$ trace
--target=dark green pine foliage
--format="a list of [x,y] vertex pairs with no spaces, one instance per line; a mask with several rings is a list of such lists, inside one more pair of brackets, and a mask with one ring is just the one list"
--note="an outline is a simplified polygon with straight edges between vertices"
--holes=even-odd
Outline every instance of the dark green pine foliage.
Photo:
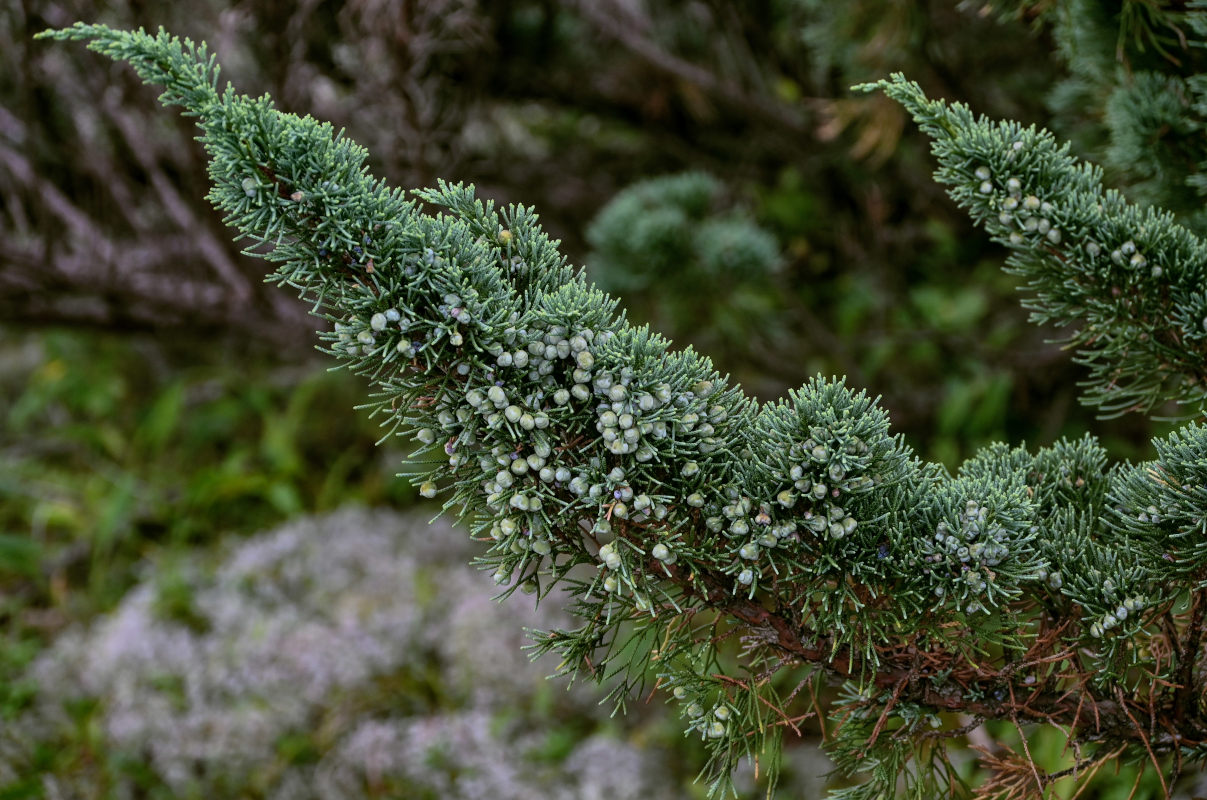
[[[568,589],[577,628],[536,633],[533,651],[560,653],[563,673],[611,683],[619,707],[652,681],[679,705],[687,732],[703,738],[713,758],[704,776],[713,791],[724,791],[736,761],[750,755],[774,784],[781,735],[812,714],[831,715],[829,748],[842,773],[859,782],[838,797],[930,797],[970,791],[948,760],[945,742],[990,719],[1057,725],[1077,744],[1082,768],[1107,755],[1170,772],[1207,755],[1200,692],[1191,690],[1203,612],[1206,429],[1193,424],[1158,444],[1154,463],[1110,468],[1093,438],[1061,442],[1036,454],[995,444],[953,474],[915,458],[872,399],[839,381],[816,378],[783,400],[759,407],[694,351],[672,352],[663,337],[627,323],[617,304],[566,263],[528,208],[482,204],[469,187],[445,184],[416,193],[437,215],[366,174],[365,151],[325,124],[277,112],[268,98],[250,99],[218,85],[218,68],[204,47],[170,37],[81,25],[46,35],[83,41],[167,88],[161,99],[198,118],[214,184],[210,200],[274,269],[269,279],[291,287],[332,324],[325,350],[376,386],[369,408],[387,432],[416,438],[421,494],[441,497],[486,547],[480,561],[505,595]],[[956,200],[1013,252],[1010,266],[1026,278],[1037,319],[1078,326],[1071,339],[1092,371],[1088,399],[1112,414],[1178,400],[1188,417],[1201,414],[1207,303],[1201,288],[1206,248],[1168,214],[1132,206],[1044,132],[975,118],[965,107],[926,100],[916,86],[897,78],[879,85],[908,108],[934,140],[940,173]],[[1041,792],[1040,767],[1028,763],[1018,786]],[[843,685],[838,698],[825,705],[827,682]]]

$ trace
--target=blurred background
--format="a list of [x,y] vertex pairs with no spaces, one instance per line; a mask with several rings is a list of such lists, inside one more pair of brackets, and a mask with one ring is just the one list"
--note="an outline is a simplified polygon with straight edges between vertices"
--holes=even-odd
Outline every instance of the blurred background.
[[[1134,418],[1099,422],[1076,402],[1081,368],[1021,311],[1001,250],[972,228],[933,182],[927,144],[895,104],[848,88],[902,70],[932,95],[967,102],[978,112],[1052,127],[1086,157],[1110,161],[1110,69],[1097,87],[1055,43],[1049,16],[1074,3],[859,0],[406,0],[189,2],[11,0],[0,9],[0,714],[0,797],[697,797],[702,753],[654,698],[623,720],[594,705],[603,692],[542,681],[555,664],[524,664],[517,598],[500,612],[460,533],[422,525],[437,511],[394,476],[406,451],[353,410],[366,388],[315,353],[314,322],[294,297],[262,283],[263,263],[246,257],[207,204],[205,162],[190,121],[160,107],[129,69],[75,46],[31,40],[36,31],[80,20],[169,31],[208,42],[240,91],[272,94],[281,109],[329,120],[371,151],[373,172],[402,187],[466,180],[497,202],[533,204],[570,259],[678,346],[694,345],[760,399],[773,400],[820,371],[880,396],[896,427],[923,457],[953,466],[994,439],[1037,446],[1092,430],[1118,458],[1144,458],[1158,425]],[[1104,59],[1155,59],[1176,36],[1161,26],[1185,4],[1121,0],[1096,5],[1104,26],[1141,25],[1156,38],[1104,40]],[[814,796],[828,767],[813,738],[790,744],[784,797]],[[1131,777],[1104,779],[1095,797],[1127,797]],[[1145,188],[1122,165],[1107,170],[1116,186]],[[556,609],[540,608],[525,625],[558,625]],[[1060,762],[1057,736],[1042,756]]]

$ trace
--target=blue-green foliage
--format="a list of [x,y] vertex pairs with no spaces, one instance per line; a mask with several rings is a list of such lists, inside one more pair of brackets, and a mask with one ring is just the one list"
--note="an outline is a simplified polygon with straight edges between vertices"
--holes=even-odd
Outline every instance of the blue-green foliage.
[[749,360],[753,340],[761,336],[782,334],[786,326],[788,300],[773,282],[782,261],[777,240],[731,200],[721,181],[705,173],[691,172],[643,180],[619,192],[598,214],[586,232],[593,251],[588,256],[589,275],[602,289],[620,293],[633,314],[650,320],[669,335],[698,344],[723,361],[740,364]]
[[[890,431],[886,412],[841,381],[817,377],[785,400],[760,407],[692,350],[673,352],[663,337],[628,323],[614,301],[566,263],[528,208],[481,203],[470,187],[444,184],[416,195],[442,211],[434,216],[364,172],[365,152],[322,123],[277,112],[269,101],[216,90],[217,69],[202,50],[170,37],[81,25],[51,35],[81,39],[169,87],[163,98],[199,116],[215,185],[209,199],[276,269],[270,278],[292,287],[335,325],[325,337],[327,352],[377,385],[371,408],[388,431],[416,438],[420,493],[444,500],[490,548],[480,560],[501,588],[546,596],[559,581],[571,590],[580,627],[536,634],[535,652],[559,651],[567,674],[619,679],[619,706],[652,675],[680,701],[688,732],[705,738],[713,756],[712,789],[724,788],[737,758],[762,753],[771,776],[788,701],[768,676],[806,664],[802,680],[849,679],[855,689],[837,703],[836,761],[846,772],[870,771],[873,780],[846,795],[880,797],[903,770],[914,770],[913,794],[933,797],[944,749],[907,736],[934,716],[938,688],[946,710],[984,700],[986,688],[947,676],[997,663],[996,691],[1025,691],[1018,661],[1048,624],[1063,625],[1051,641],[1094,649],[1100,685],[1128,684],[1127,667],[1148,657],[1129,637],[1153,623],[1172,578],[1197,586],[1202,581],[1202,429],[1194,426],[1159,443],[1154,463],[1107,471],[1101,448],[1089,437],[1031,454],[1001,445],[988,448],[953,475],[920,460]],[[1207,319],[1199,287],[1207,248],[1166,214],[1133,206],[1102,186],[1098,169],[1077,162],[1046,132],[975,119],[966,107],[931,101],[899,77],[880,86],[906,105],[936,142],[940,178],[972,216],[1012,250],[1011,268],[1027,277],[1038,319],[1083,324],[1072,338],[1094,371],[1090,398],[1107,411],[1144,409],[1172,397],[1200,409],[1203,354],[1181,320]],[[662,187],[687,213],[707,200],[709,181],[695,177]],[[929,679],[882,678],[877,671],[918,667],[907,647],[943,666]],[[650,216],[648,236],[674,243],[672,213]],[[728,625],[739,624],[745,647],[736,657],[722,645]],[[792,714],[806,713],[813,702],[796,695]],[[1169,662],[1145,666],[1165,677]]]
[[1078,326],[1068,338],[1092,373],[1085,398],[1105,413],[1148,412],[1171,400],[1186,406],[1183,416],[1198,414],[1207,395],[1207,354],[1198,343],[1207,329],[1207,311],[1200,285],[1207,275],[1207,245],[1165,211],[1130,204],[1119,192],[1103,188],[1101,169],[1077,160],[1049,132],[1007,121],[997,122],[976,118],[966,106],[927,100],[918,87],[899,76],[865,88],[881,88],[905,105],[925,131],[934,137],[933,150],[940,163],[935,178],[949,185],[951,197],[996,239],[1010,249],[1009,269],[1026,279],[1029,298],[1024,301],[1036,322]]
[[674,287],[685,279],[721,281],[723,286],[757,279],[776,268],[780,259],[775,239],[738,211],[718,208],[724,191],[720,181],[704,173],[693,172],[645,180],[619,192],[599,214],[586,233],[594,250],[591,259],[597,281],[605,288],[622,292],[651,286]]

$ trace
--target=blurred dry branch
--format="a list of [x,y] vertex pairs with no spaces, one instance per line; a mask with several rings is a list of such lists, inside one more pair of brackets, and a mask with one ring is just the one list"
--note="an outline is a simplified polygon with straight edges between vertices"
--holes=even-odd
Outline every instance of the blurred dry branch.
[[[130,93],[150,93],[123,70],[99,69],[91,55],[36,45],[30,37],[43,28],[98,17],[91,3],[77,2],[11,4],[0,11],[3,72],[10,78],[0,83],[0,223],[6,245],[0,279],[0,318],[14,324],[95,326],[119,330],[179,331],[194,339],[224,333],[274,349],[310,348],[312,323],[302,307],[262,285],[260,264],[241,256],[214,214],[202,213],[191,199],[206,192],[204,166],[191,146],[192,122],[155,116],[151,103],[130,101]],[[166,25],[208,40],[239,72],[240,83],[270,91],[284,107],[300,106],[378,135],[363,138],[378,152],[391,155],[385,171],[408,185],[422,185],[458,163],[455,151],[468,106],[462,93],[447,91],[456,71],[446,62],[465,59],[483,46],[485,28],[472,0],[397,3],[363,0],[333,11],[316,2],[249,4],[226,10],[216,3],[190,4],[187,9],[129,3],[110,4],[101,19],[125,27]]]

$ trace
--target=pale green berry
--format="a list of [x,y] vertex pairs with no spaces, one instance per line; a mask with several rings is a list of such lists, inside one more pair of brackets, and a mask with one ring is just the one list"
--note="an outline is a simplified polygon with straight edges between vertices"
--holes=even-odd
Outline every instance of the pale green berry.
[[687,697],[688,693],[685,687],[681,686],[676,686],[673,691],[674,698],[681,700]]
[[707,736],[710,738],[722,738],[726,732],[726,727],[724,723],[719,721],[714,721],[707,727]]
[[416,433],[416,438],[424,444],[431,444],[435,441],[436,435],[434,430],[427,428],[421,428]]
[[743,568],[737,577],[738,582],[745,585],[749,585],[753,583],[754,577],[754,571],[748,568]]
[[693,461],[687,461],[681,468],[681,475],[684,477],[690,477],[696,475],[699,471],[699,465]]
[[515,405],[509,405],[504,411],[504,415],[508,422],[513,423],[517,423],[520,419],[523,413],[522,409]]
[[553,393],[553,400],[555,404],[560,406],[565,405],[570,401],[570,392],[562,387]]
[[619,585],[617,580],[614,576],[610,575],[604,579],[603,586],[605,592],[614,593],[617,591]]
[[548,540],[542,539],[537,539],[532,542],[531,546],[531,550],[536,553],[543,556],[548,556],[552,551],[552,545]]
[[657,543],[651,550],[651,554],[656,560],[665,561],[672,555],[669,547],[662,543]]
[[500,386],[491,386],[487,392],[487,397],[497,408],[506,405],[507,397],[506,393]]
[[494,582],[498,585],[505,585],[509,583],[511,578],[510,573],[501,566],[494,574]]
[[740,557],[747,560],[757,560],[760,554],[758,545],[752,542],[750,542],[742,546],[739,551]]
[[419,486],[419,493],[426,498],[434,498],[437,494],[437,486],[435,482],[431,481],[426,481]]
[[244,192],[247,197],[255,197],[257,193],[258,183],[254,177],[247,177],[242,180],[241,186]]
[[713,713],[717,720],[725,721],[730,718],[731,714],[729,707],[722,705],[715,708]]
[[576,354],[576,363],[583,369],[590,369],[594,364],[594,358],[590,351],[584,350]]
[[370,326],[372,330],[380,332],[386,328],[388,321],[385,314],[379,312],[372,315],[370,319]]
[[546,437],[541,434],[537,434],[534,438],[534,452],[543,458],[548,458],[553,451]]
[[704,708],[698,703],[692,703],[686,708],[686,713],[689,717],[698,718],[704,714]]
[[375,338],[372,332],[367,330],[361,330],[357,336],[357,340],[362,344],[367,345],[371,345],[375,344]]

